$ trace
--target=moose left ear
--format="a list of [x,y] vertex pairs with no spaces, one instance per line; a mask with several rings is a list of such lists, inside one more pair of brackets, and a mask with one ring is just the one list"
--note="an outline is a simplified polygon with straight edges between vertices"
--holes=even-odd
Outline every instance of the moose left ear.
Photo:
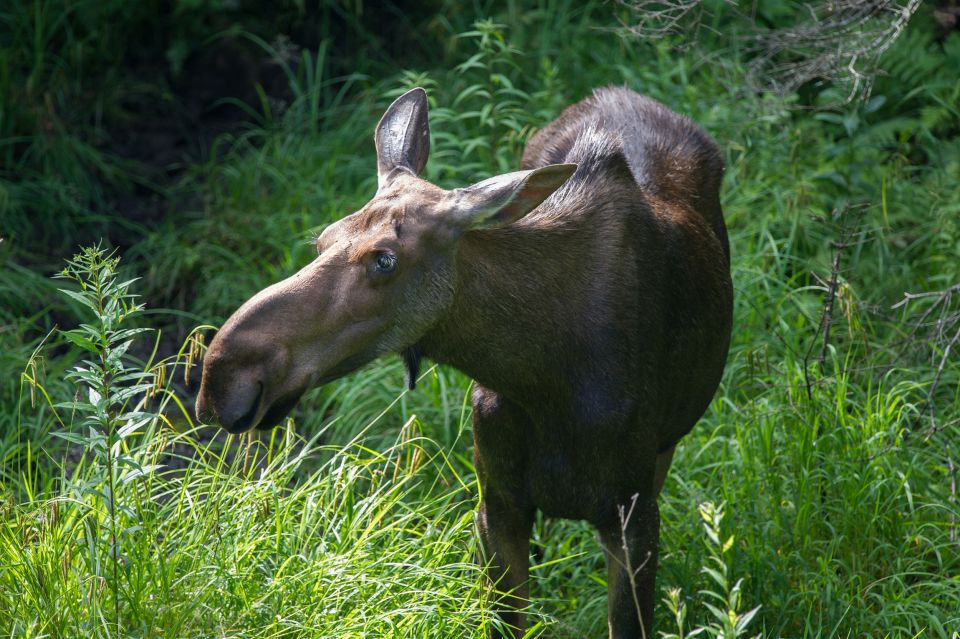
[[577,168],[577,164],[555,164],[535,169],[502,174],[451,192],[454,198],[451,213],[459,223],[471,229],[497,228],[511,224],[529,213],[570,178]]
[[382,188],[391,172],[398,167],[407,169],[418,175],[424,169],[430,149],[427,96],[423,88],[415,88],[398,97],[386,111],[377,126],[375,134],[377,157],[378,183]]

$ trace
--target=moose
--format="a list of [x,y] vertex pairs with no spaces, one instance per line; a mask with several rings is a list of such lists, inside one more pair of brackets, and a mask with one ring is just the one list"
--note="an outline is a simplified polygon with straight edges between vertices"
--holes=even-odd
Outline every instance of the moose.
[[475,380],[472,394],[474,457],[481,497],[476,519],[482,558],[501,596],[497,607],[507,636],[523,636],[528,592],[529,542],[535,515],[586,520],[597,528],[608,562],[608,628],[611,639],[651,637],[659,538],[658,498],[677,444],[705,412],[719,384],[727,356],[732,324],[732,289],[728,240],[719,197],[724,162],[717,144],[692,121],[625,87],[606,87],[570,107],[527,142],[520,169],[447,191],[419,177],[427,162],[430,144],[427,94],[417,87],[396,98],[375,128],[378,192],[365,206],[324,229],[316,241],[317,257],[295,274],[256,293],[223,324],[206,352],[197,407],[198,417],[234,433],[275,427],[307,389],[335,380],[386,354],[398,353],[404,360],[409,388],[414,387],[422,357],[457,368]]

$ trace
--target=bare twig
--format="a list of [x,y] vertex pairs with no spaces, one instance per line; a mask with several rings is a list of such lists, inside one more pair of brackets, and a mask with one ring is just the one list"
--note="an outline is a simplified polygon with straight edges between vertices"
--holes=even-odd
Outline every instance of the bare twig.
[[[632,35],[645,39],[661,37],[667,34],[689,29],[696,29],[699,25],[702,0],[617,0],[620,5],[630,8],[635,17],[637,23],[624,26]],[[694,9],[701,8],[697,16],[692,16]]]
[[[912,339],[934,311],[943,304],[948,308],[953,294],[960,293],[960,283],[959,283],[940,291],[936,291],[914,294],[907,292],[904,293],[904,298],[899,302],[890,308],[897,309],[903,307],[913,300],[923,299],[931,297],[936,297],[935,301],[927,308],[915,322],[909,337]],[[941,317],[937,324],[942,323],[943,317]]]
[[[960,282],[942,290],[917,293],[905,292],[902,300],[891,307],[895,309],[904,308],[909,304],[917,300],[933,300],[913,323],[908,339],[913,341],[921,330],[926,328],[929,332],[927,338],[935,350],[938,344],[944,344],[936,364],[936,370],[925,399],[913,427],[916,431],[920,419],[925,415],[929,416],[930,428],[929,435],[938,432],[945,427],[938,424],[935,406],[935,396],[952,353],[960,340],[960,313],[954,309],[954,300],[960,297]],[[929,322],[935,312],[940,312],[936,320]]]
[[757,56],[750,66],[749,80],[758,90],[772,90],[781,95],[791,93],[807,82],[818,79],[849,83],[850,89],[844,103],[869,95],[880,57],[902,33],[910,19],[920,5],[920,0],[826,0],[806,4],[808,18],[791,27],[774,29],[757,33],[753,40],[753,49]]
[[936,420],[933,411],[934,402],[933,398],[941,379],[943,371],[948,360],[951,349],[960,341],[960,327],[958,329],[951,340],[947,343],[940,360],[928,394],[926,403],[931,411],[931,420],[934,426],[936,426]]
[[812,383],[809,376],[808,365],[817,337],[820,336],[820,353],[818,358],[821,374],[826,360],[830,342],[830,333],[833,322],[833,314],[836,300],[839,294],[842,251],[850,246],[851,238],[859,234],[853,231],[858,225],[863,210],[852,225],[850,221],[850,206],[840,209],[835,209],[830,217],[840,220],[838,241],[832,242],[833,254],[829,280],[825,283],[826,295],[823,305],[818,328],[803,357],[803,364],[804,380],[808,399],[812,398]]
[[639,600],[637,596],[637,587],[636,576],[646,565],[650,558],[649,555],[645,557],[641,565],[634,569],[631,561],[628,541],[627,536],[627,529],[638,499],[639,493],[632,495],[629,511],[622,505],[618,506],[621,534],[621,545],[624,556],[624,563],[622,566],[627,573],[630,584],[633,600],[640,624],[641,634],[642,639],[647,639],[642,612]]
[[[920,5],[922,0],[819,0],[806,2],[792,26],[764,29],[758,26],[755,15],[740,13],[739,17],[751,34],[747,39],[753,59],[748,69],[748,83],[756,92],[788,95],[812,80],[826,80],[850,87],[843,104],[869,96],[880,58],[899,37]],[[639,39],[658,39],[672,33],[689,34],[683,41],[693,44],[710,11],[701,0],[617,0],[619,4],[630,9],[633,16],[632,24],[624,25],[626,31]],[[737,13],[736,4],[728,0],[733,12]]]
[[842,249],[846,247],[846,243],[838,243],[834,245],[834,254],[831,269],[831,273],[825,302],[821,319],[822,341],[819,358],[819,362],[822,368],[826,360],[829,344],[830,330],[832,325],[834,304],[837,296],[838,279],[841,259]]

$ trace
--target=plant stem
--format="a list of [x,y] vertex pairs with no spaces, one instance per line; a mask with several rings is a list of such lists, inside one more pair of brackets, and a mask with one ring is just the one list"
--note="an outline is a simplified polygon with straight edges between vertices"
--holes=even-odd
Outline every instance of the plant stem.
[[116,521],[115,474],[112,450],[114,430],[114,417],[111,404],[111,375],[108,368],[109,336],[104,322],[105,308],[102,285],[104,262],[100,262],[96,271],[95,282],[98,314],[100,318],[101,343],[100,348],[101,384],[101,396],[106,403],[105,437],[108,491],[108,516],[109,522],[108,545],[112,571],[115,631],[117,637],[119,637],[120,621],[120,606],[118,572],[119,551],[116,530]]

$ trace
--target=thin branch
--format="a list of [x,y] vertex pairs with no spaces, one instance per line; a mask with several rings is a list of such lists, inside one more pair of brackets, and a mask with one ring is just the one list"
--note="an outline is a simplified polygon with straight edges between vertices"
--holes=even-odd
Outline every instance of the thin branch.
[[[842,252],[849,247],[851,238],[862,235],[858,232],[854,232],[849,220],[850,206],[838,210],[834,209],[831,217],[840,220],[838,241],[830,243],[834,251],[831,263],[831,268],[829,280],[825,285],[826,293],[817,330],[812,339],[802,359],[805,387],[808,399],[812,399],[812,383],[810,379],[808,366],[817,336],[821,337],[820,353],[818,358],[821,374],[826,360],[829,347],[830,332],[833,322],[833,315],[835,303],[839,293]],[[819,277],[814,272],[814,277],[821,281]],[[858,216],[855,224],[859,222],[860,216]]]
[[[933,348],[946,341],[937,361],[935,373],[925,399],[919,410],[912,430],[916,430],[920,420],[925,415],[929,415],[931,427],[927,435],[938,432],[945,427],[938,424],[935,409],[935,394],[938,389],[951,355],[960,339],[960,312],[954,311],[954,301],[960,292],[960,282],[942,290],[917,293],[905,292],[902,300],[893,305],[892,309],[904,308],[913,301],[932,299],[932,303],[923,310],[918,319],[914,320],[907,339],[908,343],[915,342],[918,333],[925,327],[929,327],[928,339]],[[936,320],[930,323],[930,318],[936,311],[940,312]]]
[[630,585],[633,600],[640,624],[641,634],[641,639],[647,639],[642,612],[639,600],[637,596],[637,587],[636,576],[646,565],[650,558],[649,554],[639,566],[635,570],[632,566],[627,536],[627,529],[638,499],[639,494],[637,493],[632,496],[629,510],[626,510],[622,504],[618,506],[621,534],[621,545],[624,556],[624,562],[621,566],[627,573]]

